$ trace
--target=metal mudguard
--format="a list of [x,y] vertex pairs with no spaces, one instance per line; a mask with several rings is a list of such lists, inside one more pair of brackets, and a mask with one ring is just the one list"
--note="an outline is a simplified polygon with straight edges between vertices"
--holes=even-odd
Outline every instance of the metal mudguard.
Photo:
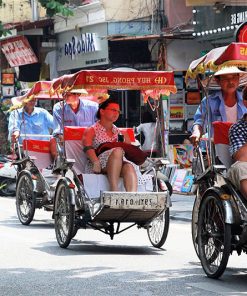
[[61,182],[65,182],[67,185],[70,192],[70,201],[71,205],[75,205],[75,198],[76,198],[75,194],[75,190],[72,188],[68,186],[72,183],[73,183],[69,178],[65,177],[61,177],[61,178],[58,182],[56,188],[54,202],[54,206],[55,204],[55,197],[56,199],[57,189],[58,187]]
[[224,208],[225,214],[225,222],[229,224],[239,224],[241,220],[239,211],[235,201],[233,197],[229,192],[227,189],[226,191],[224,187],[209,187],[204,193],[202,197],[202,201],[203,199],[203,198],[211,193],[217,195],[222,202]]

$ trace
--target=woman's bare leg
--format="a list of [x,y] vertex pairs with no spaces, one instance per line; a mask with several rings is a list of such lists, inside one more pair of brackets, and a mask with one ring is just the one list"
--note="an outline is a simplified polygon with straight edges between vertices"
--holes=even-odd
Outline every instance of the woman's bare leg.
[[123,163],[123,150],[120,148],[115,148],[112,152],[108,159],[107,165],[106,167],[106,171],[111,191],[118,191],[118,184],[122,167]]
[[123,163],[121,173],[121,175],[123,178],[125,189],[128,192],[136,192],[137,190],[137,186],[138,182],[136,172],[133,166],[129,163]]

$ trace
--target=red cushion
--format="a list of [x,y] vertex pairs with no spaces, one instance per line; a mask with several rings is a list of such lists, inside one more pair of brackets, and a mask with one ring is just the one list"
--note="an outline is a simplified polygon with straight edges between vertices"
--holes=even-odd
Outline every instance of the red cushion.
[[25,139],[23,141],[23,149],[25,150],[37,152],[46,153],[50,153],[50,141],[39,140]]
[[[82,137],[84,132],[86,128],[86,127],[69,126],[65,126],[67,127],[64,127],[64,140],[82,140]],[[135,141],[134,131],[133,128],[119,128],[121,132],[122,131],[126,131],[128,134],[132,143],[133,142]]]
[[214,135],[214,143],[217,144],[229,144],[229,130],[233,123],[229,122],[225,122],[218,121],[214,122],[213,121]]
[[65,126],[67,127],[64,127],[64,140],[82,140],[82,137],[84,132],[86,128],[86,127],[69,126]]

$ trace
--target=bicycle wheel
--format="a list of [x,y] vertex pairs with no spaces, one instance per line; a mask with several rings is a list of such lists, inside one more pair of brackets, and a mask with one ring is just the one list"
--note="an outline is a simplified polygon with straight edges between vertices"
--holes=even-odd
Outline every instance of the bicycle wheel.
[[168,234],[170,218],[169,220],[169,209],[168,207],[165,211],[153,220],[152,220],[147,229],[149,239],[152,245],[157,248],[161,248],[164,244],[166,240]]
[[191,231],[192,239],[195,251],[198,257],[199,257],[198,244],[198,214],[200,203],[200,201],[197,197],[194,202],[192,213]]
[[35,196],[33,190],[34,186],[30,175],[26,173],[25,173],[21,175],[17,184],[16,195],[16,204],[17,214],[20,221],[23,225],[29,225],[33,219],[35,211]]
[[231,225],[226,223],[225,222],[225,218],[224,209],[221,201],[217,195],[212,194],[207,196],[203,199],[198,218],[198,248],[199,256],[203,268],[208,277],[213,278],[218,278],[222,275],[226,268],[231,250]]
[[71,189],[70,189],[65,181],[62,181],[58,186],[55,198],[55,209],[54,207],[55,215],[54,214],[55,222],[55,228],[56,238],[58,243],[61,248],[65,248],[69,245],[74,234],[75,207],[75,206],[71,204]]

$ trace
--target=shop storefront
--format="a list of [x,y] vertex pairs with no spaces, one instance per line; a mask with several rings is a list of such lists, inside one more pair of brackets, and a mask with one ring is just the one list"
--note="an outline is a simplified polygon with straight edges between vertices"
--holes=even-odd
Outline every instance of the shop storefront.
[[90,68],[107,68],[109,64],[108,41],[106,38],[102,38],[102,36],[107,36],[107,23],[98,24],[84,27],[76,30],[65,31],[57,34],[57,70],[59,74],[71,72],[72,73],[77,71],[81,69]]
[[195,27],[195,31],[193,34],[198,40],[203,41],[209,40],[214,46],[223,46],[235,41],[235,32],[239,25],[247,21],[247,6],[237,6],[215,5],[213,6],[197,7],[195,6],[193,10],[193,22]]

